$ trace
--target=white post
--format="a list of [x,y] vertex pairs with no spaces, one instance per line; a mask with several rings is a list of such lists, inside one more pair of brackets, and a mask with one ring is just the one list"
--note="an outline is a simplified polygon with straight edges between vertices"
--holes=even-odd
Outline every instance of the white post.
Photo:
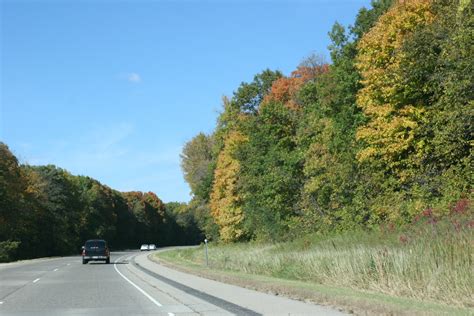
[[208,240],[206,239],[204,240],[205,244],[205,252],[206,260],[206,264],[207,268],[209,266],[208,255]]

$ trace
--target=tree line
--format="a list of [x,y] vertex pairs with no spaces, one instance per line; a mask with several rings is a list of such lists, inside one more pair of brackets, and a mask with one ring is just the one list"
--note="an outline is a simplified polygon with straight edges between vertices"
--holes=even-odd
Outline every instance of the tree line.
[[241,84],[230,97],[222,98],[222,109],[213,132],[208,135],[200,133],[186,143],[181,156],[184,175],[194,196],[187,206],[196,217],[199,226],[209,238],[226,242],[253,240],[280,240],[310,233],[323,233],[363,228],[370,229],[387,222],[403,226],[426,209],[440,217],[446,214],[460,201],[466,201],[470,212],[473,189],[472,162],[474,94],[473,8],[471,0],[375,0],[370,9],[360,9],[353,26],[347,28],[336,22],[329,33],[331,64],[316,56],[307,57],[289,76],[267,69],[256,75],[253,81]]
[[21,259],[72,254],[78,254],[85,240],[96,238],[106,239],[112,249],[136,249],[143,243],[154,243],[160,246],[194,244],[202,240],[202,235],[196,224],[193,214],[180,203],[164,204],[153,192],[120,192],[112,189],[89,177],[72,175],[65,170],[52,165],[42,166],[21,165],[5,144],[0,142],[0,262]]

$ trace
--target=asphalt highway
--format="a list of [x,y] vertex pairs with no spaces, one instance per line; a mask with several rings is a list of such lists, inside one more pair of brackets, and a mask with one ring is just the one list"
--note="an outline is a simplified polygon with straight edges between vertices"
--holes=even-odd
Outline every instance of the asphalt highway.
[[278,315],[340,315],[340,312],[324,307],[291,300],[245,289],[189,275],[166,268],[148,260],[148,253],[132,252],[113,252],[111,256],[111,263],[93,262],[83,265],[80,256],[30,260],[12,263],[0,264],[0,315],[164,315],[168,316],[181,315]]

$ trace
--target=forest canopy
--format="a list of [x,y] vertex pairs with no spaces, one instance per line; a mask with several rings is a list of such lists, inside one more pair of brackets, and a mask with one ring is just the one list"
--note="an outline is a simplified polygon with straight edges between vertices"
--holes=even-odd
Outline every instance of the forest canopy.
[[[193,198],[189,205],[200,209],[202,221],[200,227],[208,237],[225,242],[252,240],[274,241],[311,233],[324,233],[357,229],[372,229],[384,223],[405,225],[425,210],[439,217],[447,216],[460,202],[472,215],[472,172],[474,67],[472,2],[468,0],[375,0],[370,9],[361,8],[353,25],[347,28],[336,22],[329,34],[331,63],[318,56],[308,56],[289,76],[267,69],[256,75],[253,81],[241,84],[231,97],[223,97],[223,106],[214,131],[208,135],[200,134],[187,143],[182,159],[183,168],[192,189]],[[201,178],[189,177],[189,170],[200,170]],[[206,155],[197,153],[206,147]]]

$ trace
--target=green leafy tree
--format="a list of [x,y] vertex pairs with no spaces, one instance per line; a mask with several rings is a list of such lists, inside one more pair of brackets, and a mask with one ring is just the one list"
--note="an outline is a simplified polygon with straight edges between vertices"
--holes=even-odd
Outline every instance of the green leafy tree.
[[199,243],[203,241],[205,237],[202,232],[199,228],[193,211],[187,203],[171,202],[166,203],[166,212],[169,218],[173,221],[171,225],[167,225],[170,227],[170,232],[172,235],[172,240],[174,244],[183,245],[194,245]]
[[304,156],[303,187],[299,204],[302,215],[298,220],[297,226],[305,232],[324,231],[342,229],[350,229],[355,226],[366,225],[370,217],[366,202],[358,203],[358,194],[365,194],[366,179],[362,180],[366,170],[361,171],[355,158],[358,148],[355,138],[356,130],[364,121],[364,116],[356,102],[356,95],[361,87],[360,81],[361,77],[355,66],[357,51],[357,44],[362,36],[374,26],[380,15],[384,14],[392,5],[392,1],[372,1],[372,8],[360,10],[354,25],[347,32],[343,26],[336,22],[329,34],[331,41],[329,46],[332,62],[328,72],[319,75],[312,81],[307,83],[299,90],[298,97],[303,106],[304,114],[298,125],[298,147]]
[[137,244],[142,243],[149,243],[164,244],[168,242],[165,226],[167,218],[165,216],[165,204],[152,192],[145,193],[139,192],[125,192],[123,195],[136,220],[135,229],[135,236],[137,240]]
[[211,213],[210,207],[208,202],[198,199],[194,198],[188,203],[188,207],[194,215],[195,220],[199,228],[207,239],[216,241],[219,240],[219,227],[216,223]]
[[200,133],[192,139],[192,140],[185,144],[181,156],[181,165],[185,179],[191,187],[191,192],[196,196],[202,199],[208,200],[212,184],[213,168],[214,159],[212,151],[213,149],[213,138],[202,133]]
[[42,254],[47,256],[67,254],[78,250],[81,241],[79,241],[79,212],[81,207],[80,202],[76,188],[71,181],[71,175],[66,171],[52,165],[32,167],[25,166],[25,170],[29,175],[29,187],[32,192],[35,201],[33,206],[35,210],[35,221],[38,228],[37,243],[41,246]]
[[240,112],[247,113],[251,113],[255,114],[257,112],[260,105],[265,97],[270,91],[273,84],[276,80],[282,77],[282,73],[278,71],[274,71],[267,69],[256,75],[251,83],[242,83],[234,94],[232,100],[233,106],[237,108]]
[[[411,158],[416,169],[409,182],[411,199],[416,200],[418,205],[435,204],[441,203],[439,209],[448,210],[450,204],[465,195],[469,195],[472,187],[472,153],[474,102],[474,79],[473,75],[474,63],[472,56],[474,52],[472,27],[474,22],[471,6],[467,6],[461,1],[433,1],[432,10],[436,18],[431,24],[418,28],[409,39],[405,41],[403,47],[404,59],[400,67],[403,88],[400,92],[402,102],[423,105],[425,113],[418,135],[419,152]],[[412,211],[420,211],[421,205]]]
[[95,238],[102,238],[111,241],[116,237],[116,232],[117,216],[115,208],[116,206],[116,197],[113,190],[93,179],[86,177],[75,177],[72,179],[78,189],[82,206],[79,224],[80,235],[82,240],[85,240]]
[[298,112],[289,109],[279,102],[268,102],[260,109],[259,114],[252,119],[247,121],[246,130],[248,141],[244,143],[237,157],[241,164],[241,169],[239,183],[241,190],[246,230],[257,239],[268,239],[275,240],[281,238],[288,233],[289,223],[297,212],[296,207],[301,186],[301,156],[296,147],[295,137],[298,118]]
[[220,151],[223,149],[225,140],[229,134],[235,131],[243,132],[241,128],[242,123],[248,118],[257,114],[260,106],[263,101],[271,92],[274,82],[283,77],[282,73],[278,71],[274,71],[267,69],[254,76],[253,81],[249,83],[243,82],[233,94],[232,98],[223,97],[222,102],[223,110],[218,117],[217,124],[214,134],[215,145],[214,148],[214,156],[217,157]]

